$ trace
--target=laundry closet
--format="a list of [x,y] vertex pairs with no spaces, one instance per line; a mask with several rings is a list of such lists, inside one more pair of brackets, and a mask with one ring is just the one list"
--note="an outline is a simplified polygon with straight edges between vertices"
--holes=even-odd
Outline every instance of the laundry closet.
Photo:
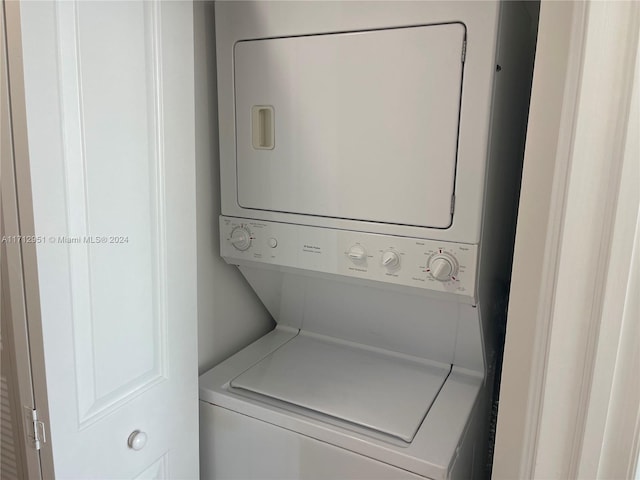
[[200,377],[201,469],[205,478],[481,478],[487,471],[495,371],[504,319],[527,110],[527,96],[532,72],[534,20],[525,5],[516,3],[413,3],[409,4],[355,3],[270,4],[249,2],[216,4],[216,53],[221,185],[220,252],[226,262],[237,267],[277,323],[276,328]]
[[5,243],[13,311],[30,322],[11,355],[32,361],[30,385],[19,391],[20,402],[31,394],[34,405],[13,421],[31,447],[41,448],[29,467],[62,478],[384,478],[445,479],[484,478],[489,472],[497,390],[536,36],[537,4],[524,2],[247,2],[190,5],[185,2],[72,2],[6,5],[9,83],[3,85],[11,99],[12,146],[11,183],[3,184],[3,236],[15,232],[31,240]]

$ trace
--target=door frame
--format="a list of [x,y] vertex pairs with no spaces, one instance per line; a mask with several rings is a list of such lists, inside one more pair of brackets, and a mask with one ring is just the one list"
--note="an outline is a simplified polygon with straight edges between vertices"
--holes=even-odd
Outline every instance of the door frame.
[[[633,326],[612,314],[622,298],[611,274],[613,267],[627,266],[627,284],[635,273],[625,261],[630,252],[614,255],[620,245],[633,251],[633,240],[629,243],[630,222],[637,221],[637,206],[619,198],[623,189],[635,199],[629,175],[622,175],[633,161],[626,143],[637,53],[639,6],[633,2],[576,3],[572,2],[542,2],[539,31],[555,35],[570,25],[564,52],[566,63],[549,67],[546,74],[538,67],[544,54],[557,58],[558,45],[546,44],[540,39],[532,99],[532,112],[525,163],[504,364],[494,470],[494,478],[532,478],[552,475],[574,477],[603,470],[607,457],[607,438],[614,438],[610,406],[625,393],[612,384],[614,395],[601,400],[597,394],[603,392],[603,372],[629,368],[628,360],[612,354],[626,348],[620,341],[630,335],[601,335],[601,332],[624,332]],[[8,235],[34,234],[22,75],[19,2],[2,2],[6,16],[14,161],[13,176],[3,163],[2,207]],[[18,249],[7,248],[7,264],[23,266],[9,269],[9,284],[24,287],[10,298],[14,319],[18,308],[28,323],[28,343],[19,348],[31,355],[34,397],[39,412],[46,418],[47,405],[35,244],[22,244]],[[635,467],[639,446],[637,441],[640,412],[636,402],[635,423],[629,421],[623,429],[633,429],[627,468]],[[43,478],[53,478],[52,442],[46,442],[40,452]],[[605,118],[615,129],[615,136],[597,135]],[[585,178],[599,178],[595,189],[579,188]],[[532,270],[526,260],[541,252],[540,267]],[[545,208],[540,209],[540,185],[548,185]],[[551,133],[544,131],[549,119],[557,121],[558,130]],[[558,91],[549,88],[548,81],[560,86],[560,104],[552,101]],[[616,76],[597,75],[596,70],[617,72]],[[574,280],[586,274],[592,281],[579,283]],[[621,92],[617,95],[597,95],[604,90]],[[569,361],[581,366],[578,371],[566,367]],[[587,316],[574,305],[588,305]],[[567,336],[567,332],[585,332],[580,337]],[[584,235],[592,229],[601,233],[593,237]],[[590,117],[586,112],[595,108],[599,115]],[[538,214],[526,214],[537,203]],[[614,153],[607,156],[594,154],[603,151]],[[585,203],[596,207],[585,212]],[[551,154],[547,162],[541,154]]]
[[[37,410],[39,419],[44,423],[46,441],[41,442],[38,466],[33,455],[27,454],[27,467],[30,478],[54,478],[52,444],[48,429],[49,419],[37,268],[35,243],[22,241],[15,243],[7,244],[5,265],[7,269],[13,345],[15,353],[21,403]],[[3,88],[3,105],[7,106],[7,121],[3,118],[3,134],[10,141],[2,143],[2,212],[5,235],[22,238],[35,236],[32,204],[24,85],[22,61],[22,47],[20,25],[20,2],[2,0],[3,38],[2,47],[7,53],[6,73],[8,78],[7,99],[5,103]]]
[[[639,73],[637,69],[640,5],[634,2],[541,2],[539,35],[516,241],[498,419],[493,478],[591,478],[614,475],[614,471],[634,474],[639,450],[640,393],[633,383],[622,381],[629,372],[640,368],[637,354],[628,345],[639,330],[631,319],[635,307],[630,289],[638,277],[637,244],[638,197],[637,134],[626,135],[637,127]],[[622,420],[615,407],[627,397],[637,400],[625,403],[629,408]]]

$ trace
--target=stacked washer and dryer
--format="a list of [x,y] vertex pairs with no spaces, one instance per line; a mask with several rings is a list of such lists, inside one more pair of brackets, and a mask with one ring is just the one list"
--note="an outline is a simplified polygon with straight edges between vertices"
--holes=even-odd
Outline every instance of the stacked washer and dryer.
[[505,293],[509,278],[537,20],[529,4],[489,2],[221,2],[216,5],[216,23],[222,212],[220,219],[221,257],[238,268],[276,321],[275,329],[200,377],[202,477],[207,479],[356,478],[481,478],[486,472],[495,362],[501,349],[499,331],[504,325]]

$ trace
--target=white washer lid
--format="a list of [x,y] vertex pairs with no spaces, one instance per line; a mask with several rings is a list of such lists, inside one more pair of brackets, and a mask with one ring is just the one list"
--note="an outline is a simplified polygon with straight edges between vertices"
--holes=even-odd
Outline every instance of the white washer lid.
[[451,366],[381,350],[310,333],[303,332],[231,381],[231,388],[245,390],[305,408],[411,442],[449,373]]

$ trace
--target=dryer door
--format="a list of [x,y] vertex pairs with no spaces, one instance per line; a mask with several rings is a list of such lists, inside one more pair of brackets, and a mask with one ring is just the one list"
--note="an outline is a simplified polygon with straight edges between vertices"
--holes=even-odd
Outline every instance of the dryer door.
[[462,23],[246,41],[237,42],[234,50],[238,204],[243,208],[446,229],[452,222],[452,198],[454,191],[465,29]]

